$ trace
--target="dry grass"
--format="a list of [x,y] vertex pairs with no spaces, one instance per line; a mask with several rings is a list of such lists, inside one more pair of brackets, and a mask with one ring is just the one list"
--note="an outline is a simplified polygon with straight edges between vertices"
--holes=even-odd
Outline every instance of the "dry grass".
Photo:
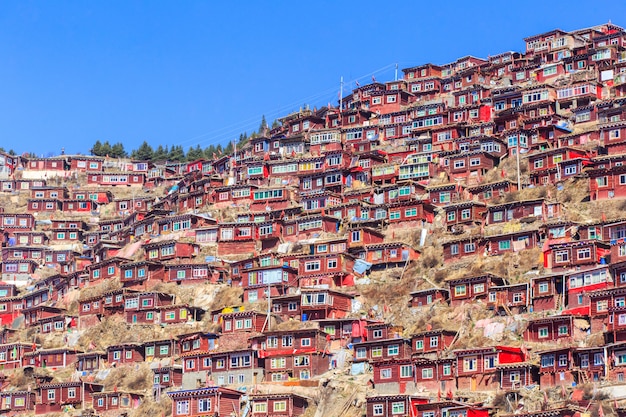
[[157,326],[128,325],[122,316],[113,316],[104,318],[98,325],[91,327],[84,331],[78,342],[78,346],[84,349],[86,349],[92,341],[98,349],[104,349],[111,345],[133,342],[140,342],[157,339],[163,336],[163,329]]
[[172,412],[172,402],[169,396],[165,394],[162,394],[159,402],[155,402],[149,397],[145,397],[139,407],[129,412],[129,417],[159,416],[170,416]]
[[132,369],[128,367],[112,368],[111,371],[107,377],[103,382],[105,391],[109,391],[113,390],[139,392],[137,391],[148,392],[152,389],[153,381],[153,373],[150,369],[147,363],[139,363],[132,367]]

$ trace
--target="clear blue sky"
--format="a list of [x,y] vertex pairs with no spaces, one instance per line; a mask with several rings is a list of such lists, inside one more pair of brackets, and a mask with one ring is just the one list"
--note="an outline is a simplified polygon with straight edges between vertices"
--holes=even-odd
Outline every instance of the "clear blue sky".
[[153,146],[179,144],[187,150],[189,146],[226,143],[245,131],[256,131],[264,114],[269,122],[306,104],[319,107],[331,102],[336,105],[340,76],[344,77],[346,91],[354,87],[355,79],[365,85],[374,74],[378,81],[392,81],[396,62],[400,69],[428,62],[443,64],[465,55],[485,57],[509,50],[524,51],[523,38],[556,28],[572,30],[609,21],[626,27],[626,4],[619,2],[594,5],[588,1],[522,2],[483,1],[404,1],[400,2],[323,0],[311,2],[287,1],[82,1],[36,1],[4,1],[0,5],[0,146],[17,152],[58,153],[63,145],[67,153],[86,152],[95,141],[123,142],[128,152],[146,140]]

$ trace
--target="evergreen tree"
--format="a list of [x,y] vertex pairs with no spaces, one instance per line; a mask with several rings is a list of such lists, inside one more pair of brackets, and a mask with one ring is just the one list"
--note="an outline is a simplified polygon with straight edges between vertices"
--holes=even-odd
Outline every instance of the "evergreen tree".
[[205,158],[209,159],[213,159],[216,154],[216,150],[214,145],[213,144],[206,148],[205,147],[204,154]]
[[121,142],[117,142],[111,147],[111,151],[110,156],[114,158],[126,158],[128,155],[124,148],[123,144]]
[[274,129],[280,127],[280,123],[275,119],[272,123],[271,128]]
[[185,157],[185,154],[183,148],[179,145],[180,146],[173,145],[171,149],[168,156],[168,160],[173,161],[180,162],[184,161]]
[[112,150],[112,148],[109,142],[107,141],[106,141],[102,144],[101,149],[101,155],[99,156],[111,156]]
[[9,155],[14,156],[16,155],[16,152],[12,149],[11,149],[8,151]]
[[159,145],[153,155],[153,160],[156,161],[164,161],[167,159],[168,153],[163,147],[163,145]]
[[193,161],[200,159],[204,157],[204,154],[202,150],[199,145],[198,145],[194,148],[190,146],[188,151],[186,155],[186,160],[190,162]]
[[91,154],[97,156],[103,156],[102,151],[102,144],[98,139],[92,147],[90,151]]
[[268,127],[265,115],[263,115],[262,118],[262,120],[259,127],[258,132],[261,135],[263,135],[266,128]]
[[154,156],[154,152],[151,146],[145,140],[136,151],[135,149],[131,155],[132,159],[136,159],[142,161],[151,161]]

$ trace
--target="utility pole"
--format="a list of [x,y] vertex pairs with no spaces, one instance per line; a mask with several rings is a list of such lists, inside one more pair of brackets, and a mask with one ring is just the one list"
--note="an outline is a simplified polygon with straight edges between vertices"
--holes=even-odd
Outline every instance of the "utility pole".
[[396,62],[395,67],[395,80],[393,81],[397,81],[398,79],[398,65]]
[[519,142],[520,138],[518,134],[517,141],[516,157],[517,173],[517,180],[518,192],[521,191],[521,186],[520,167],[520,149]]
[[342,105],[343,87],[343,76],[341,76],[340,81],[340,89],[339,106],[339,111],[341,114],[342,110]]

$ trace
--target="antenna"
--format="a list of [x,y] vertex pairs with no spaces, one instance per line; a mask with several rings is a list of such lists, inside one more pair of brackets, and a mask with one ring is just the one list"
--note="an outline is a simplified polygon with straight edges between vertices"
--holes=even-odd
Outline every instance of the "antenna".
[[395,67],[395,80],[393,81],[397,81],[398,79],[398,65],[396,62]]

